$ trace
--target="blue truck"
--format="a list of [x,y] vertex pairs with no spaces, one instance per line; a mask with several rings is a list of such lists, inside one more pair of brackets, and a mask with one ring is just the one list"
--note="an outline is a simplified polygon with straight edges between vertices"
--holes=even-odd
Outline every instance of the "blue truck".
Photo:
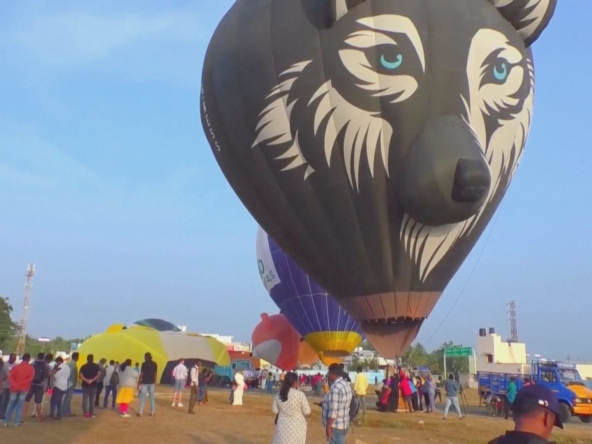
[[552,391],[556,392],[560,402],[560,418],[564,423],[569,421],[572,416],[576,416],[584,423],[592,423],[592,391],[586,386],[574,364],[557,361],[546,361],[540,360],[524,366],[523,374],[503,373],[484,371],[478,371],[478,388],[480,396],[492,414],[500,414],[500,405],[507,392],[507,388],[511,378],[515,378],[518,390],[523,387],[525,378],[529,378],[532,383],[548,386]]

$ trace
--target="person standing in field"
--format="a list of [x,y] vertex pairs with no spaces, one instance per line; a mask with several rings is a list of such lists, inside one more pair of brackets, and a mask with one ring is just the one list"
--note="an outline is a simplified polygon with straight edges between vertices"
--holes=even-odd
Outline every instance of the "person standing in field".
[[155,416],[155,389],[157,373],[157,364],[154,362],[150,353],[145,353],[145,360],[142,365],[138,384],[140,387],[140,401],[137,416],[141,417],[143,414],[146,393],[149,397],[150,409],[150,416]]
[[197,376],[198,382],[197,387],[198,393],[197,397],[197,401],[201,406],[206,400],[206,394],[208,374],[208,369],[202,366],[201,361],[197,361],[198,372]]
[[411,385],[408,377],[406,373],[401,373],[399,385],[400,390],[402,395],[404,399],[406,408],[409,413],[413,413],[412,397],[413,393]]
[[172,407],[178,406],[179,407],[183,407],[182,401],[182,397],[183,391],[187,382],[188,372],[187,368],[184,364],[184,359],[180,359],[178,364],[174,368],[172,374],[174,382],[174,391],[173,396]]
[[274,399],[272,406],[272,411],[276,416],[276,426],[272,444],[305,444],[307,428],[306,417],[311,414],[311,409],[305,394],[298,389],[299,385],[296,373],[290,372],[286,375],[283,385],[278,394]]
[[458,399],[458,393],[460,390],[460,386],[459,382],[455,380],[453,375],[451,373],[446,381],[445,380],[444,386],[446,394],[446,402],[445,406],[443,419],[447,419],[448,414],[451,404],[457,412],[460,420],[463,418],[460,407]]
[[42,411],[42,404],[45,391],[47,387],[46,383],[49,376],[44,353],[38,353],[37,358],[32,365],[34,372],[34,376],[28,393],[25,399],[22,415],[23,419],[26,416],[31,399],[34,399],[35,409],[35,414],[38,422],[43,422]]
[[331,384],[322,404],[322,423],[326,433],[326,438],[329,444],[345,444],[350,424],[349,410],[353,396],[353,392],[349,383],[343,379],[341,370],[339,364],[330,364],[328,378]]
[[357,367],[357,372],[354,384],[354,391],[355,395],[359,398],[363,414],[362,419],[364,422],[366,418],[366,405],[365,400],[367,392],[368,386],[368,381],[366,376],[363,372],[362,366]]
[[79,352],[73,352],[68,363],[68,366],[70,370],[70,374],[68,383],[68,387],[64,396],[62,409],[62,413],[63,417],[69,417],[74,416],[71,411],[71,400],[78,382],[78,374],[77,362],[79,358]]
[[273,376],[271,372],[268,372],[267,376],[266,377],[266,386],[265,384],[266,394],[272,395],[273,393]]
[[63,415],[63,397],[67,390],[70,373],[70,369],[68,365],[64,364],[63,358],[59,357],[56,360],[56,365],[50,374],[53,379],[53,389],[50,401],[50,418],[57,420],[61,420]]
[[94,418],[95,416],[94,412],[97,389],[97,382],[101,376],[101,371],[99,365],[94,362],[94,356],[90,353],[87,357],[87,363],[82,366],[79,373],[82,384],[83,400],[82,404],[83,410],[83,416],[86,418]]
[[235,375],[234,379],[236,386],[233,395],[233,399],[232,406],[243,406],[243,401],[242,403],[244,388],[245,386],[244,377],[241,371],[237,371]]
[[198,363],[195,363],[193,367],[191,368],[189,378],[190,376],[190,395],[188,413],[191,414],[195,414],[194,409],[197,399],[198,392],[199,376],[200,371],[199,368]]
[[118,370],[115,365],[115,361],[111,360],[108,365],[105,369],[105,376],[103,380],[103,384],[105,391],[103,402],[103,409],[107,409],[109,396],[111,393],[112,403],[111,408],[114,410],[117,396],[117,392],[119,381],[119,375]]
[[512,410],[512,405],[514,402],[517,392],[517,386],[515,380],[517,379],[513,376],[511,376],[508,385],[506,396],[504,399],[504,415],[506,420],[507,420]]
[[100,375],[98,380],[97,381],[96,395],[95,402],[95,407],[99,407],[100,405],[100,397],[104,387],[104,381],[106,373],[105,369],[107,361],[105,358],[101,358],[98,364],[100,369]]
[[129,409],[129,405],[134,398],[135,392],[138,384],[139,374],[132,365],[131,359],[127,359],[120,367],[119,372],[119,385],[117,398],[117,402],[119,405],[120,417],[127,418],[131,417],[128,411]]
[[34,368],[30,363],[30,354],[26,353],[22,357],[21,363],[14,366],[9,374],[10,390],[10,398],[6,413],[4,426],[7,427],[10,423],[11,418],[13,413],[15,413],[15,426],[21,426],[21,417],[23,410],[23,403],[31,387],[35,374]]
[[10,382],[9,377],[11,369],[16,365],[16,354],[9,354],[9,358],[7,362],[5,362],[0,373],[0,388],[2,389],[0,397],[0,420],[4,420],[8,404],[10,400]]
[[435,410],[435,404],[436,384],[431,375],[428,375],[425,383],[423,389],[425,397],[426,409],[427,413],[433,413]]

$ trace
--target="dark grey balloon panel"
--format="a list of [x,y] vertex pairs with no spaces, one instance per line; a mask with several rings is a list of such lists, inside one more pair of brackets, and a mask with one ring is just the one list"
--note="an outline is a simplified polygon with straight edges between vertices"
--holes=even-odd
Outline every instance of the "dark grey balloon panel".
[[[364,2],[337,0],[238,1],[221,22],[208,49],[203,76],[202,123],[214,153],[228,181],[257,221],[296,262],[337,298],[349,299],[361,296],[405,292],[441,292],[471,250],[499,205],[515,170],[528,134],[534,94],[534,70],[526,44],[547,25],[555,5],[552,0],[458,0],[438,1],[368,0]],[[331,24],[332,9],[337,20]],[[407,317],[396,313],[389,317]]]

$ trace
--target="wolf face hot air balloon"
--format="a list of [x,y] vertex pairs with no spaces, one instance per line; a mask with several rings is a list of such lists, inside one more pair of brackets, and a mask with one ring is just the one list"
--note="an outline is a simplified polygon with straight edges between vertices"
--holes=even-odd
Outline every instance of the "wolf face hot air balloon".
[[257,263],[262,282],[273,300],[294,327],[313,348],[324,363],[328,364],[340,361],[343,357],[351,355],[355,348],[359,346],[362,340],[362,332],[358,323],[315,281],[308,276],[260,227],[257,234]]
[[534,68],[530,46],[550,22],[556,0],[458,0],[436,1],[378,0],[269,0],[236,2],[219,25],[208,48],[202,78],[201,112],[204,130],[216,158],[230,184],[257,221],[290,256],[360,322],[368,339],[387,357],[394,357],[407,347],[487,225],[506,192],[523,151],[530,126],[534,95]]

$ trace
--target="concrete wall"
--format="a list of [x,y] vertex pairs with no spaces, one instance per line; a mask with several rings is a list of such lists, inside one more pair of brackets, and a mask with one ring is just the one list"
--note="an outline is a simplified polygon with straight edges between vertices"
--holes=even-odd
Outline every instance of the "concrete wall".
[[527,364],[526,347],[525,343],[510,343],[502,341],[501,336],[496,334],[489,334],[486,336],[478,336],[477,341],[476,353],[477,355],[477,368],[480,372],[486,367],[491,365],[488,361],[488,355],[493,355],[493,364]]
[[587,379],[590,380],[592,379],[592,364],[577,364],[576,367],[582,378],[585,380]]

